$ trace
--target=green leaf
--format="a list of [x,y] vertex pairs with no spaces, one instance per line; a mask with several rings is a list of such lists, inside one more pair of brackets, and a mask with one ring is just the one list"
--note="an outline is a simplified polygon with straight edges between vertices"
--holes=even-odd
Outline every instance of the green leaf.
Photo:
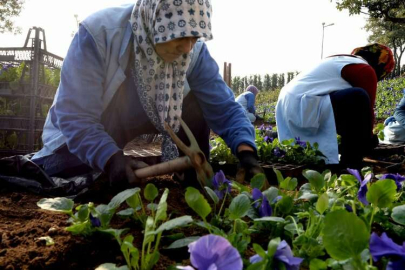
[[402,225],[405,225],[405,205],[399,205],[401,206],[397,206],[392,209],[391,217],[392,217],[394,221]]
[[140,188],[136,187],[137,188],[128,189],[121,192],[114,196],[108,205],[108,207],[114,209],[118,208],[121,204],[122,203],[135,194],[139,192],[140,192]]
[[325,218],[325,224],[323,230],[323,243],[329,255],[336,260],[345,260],[360,255],[363,250],[368,247],[368,244],[370,235],[366,224],[358,217],[354,214],[350,213],[345,210],[337,210],[327,214]]
[[207,215],[211,213],[211,208],[207,201],[201,193],[196,189],[192,187],[187,187],[185,198],[188,205],[203,219],[205,219]]
[[272,258],[277,250],[278,245],[279,247],[280,242],[280,238],[278,237],[276,238],[275,238],[270,241],[269,240],[267,251],[267,256],[270,258]]
[[150,216],[148,216],[146,222],[145,228],[144,235],[143,245],[146,245],[154,241],[155,237],[154,226],[154,221],[152,217]]
[[175,218],[165,222],[159,226],[160,227],[156,230],[156,234],[164,231],[165,230],[171,230],[178,227],[183,227],[187,225],[192,222],[193,222],[193,220],[191,216],[180,216],[182,217]]
[[250,200],[247,195],[242,194],[240,194],[232,200],[230,205],[229,208],[229,217],[232,221],[233,220],[244,217],[247,214],[250,207]]
[[284,179],[280,171],[274,168],[273,169],[274,173],[275,172],[277,179],[277,180],[279,184],[284,181]]
[[327,193],[325,192],[319,197],[317,202],[316,205],[316,210],[321,214],[323,214],[326,209],[328,208],[329,202],[329,198]]
[[116,209],[112,209],[107,205],[103,204],[99,204],[95,209],[98,215],[98,217],[100,220],[102,227],[107,227],[109,224],[114,214],[115,210]]
[[153,269],[153,266],[158,262],[160,255],[160,253],[156,250],[151,254],[147,254],[145,260],[147,265],[146,265],[145,269],[148,270]]
[[260,190],[263,186],[265,182],[266,178],[264,174],[263,173],[259,173],[255,175],[254,176],[251,180],[250,186],[253,188],[251,189],[256,188]]
[[287,177],[285,180],[280,183],[280,188],[285,189],[290,191],[295,190],[298,184],[298,182],[296,178]]
[[129,270],[129,268],[125,265],[126,266],[121,266],[119,267],[115,265],[117,264],[109,263],[105,263],[103,264],[98,266],[95,270]]
[[85,205],[80,205],[78,213],[78,216],[79,220],[83,222],[89,218],[89,208],[87,204]]
[[265,258],[267,255],[265,250],[259,245],[255,243],[253,243],[253,248],[258,255],[263,258]]
[[315,258],[310,261],[310,270],[326,270],[327,268],[327,263],[325,261]]
[[198,240],[201,237],[199,236],[192,236],[190,237],[189,237],[181,239],[175,241],[166,248],[167,249],[172,249],[181,248],[187,246],[191,243]]
[[73,200],[65,198],[66,197],[58,197],[56,198],[44,198],[37,202],[37,206],[41,208],[42,209],[67,213],[69,213],[72,211],[74,204]]
[[211,199],[213,200],[214,204],[218,204],[219,200],[219,199],[216,193],[210,188],[206,186],[204,187]]
[[37,238],[38,240],[45,241],[46,245],[47,246],[54,245],[55,243],[53,239],[54,238],[52,238],[49,236],[43,236],[45,237],[41,237]]
[[384,179],[386,180],[380,180],[372,184],[368,191],[366,195],[367,201],[376,206],[380,208],[388,207],[396,200],[396,196],[397,192],[396,191],[397,187],[394,180],[388,179]]
[[165,220],[167,217],[167,199],[169,191],[167,188],[166,188],[160,199],[157,209],[155,220],[155,222],[159,221],[160,220]]
[[313,170],[306,170],[301,174],[308,180],[311,185],[312,189],[313,188],[318,192],[324,187],[325,183],[324,177],[318,172]]
[[144,191],[144,195],[145,199],[151,202],[158,196],[158,190],[154,184],[150,183],[148,183],[145,188]]
[[263,217],[261,218],[257,218],[253,220],[256,222],[283,222],[286,220],[280,217]]
[[264,191],[263,190],[263,195],[266,196],[266,197],[270,204],[271,203],[272,203],[277,196],[278,196],[279,190],[275,187],[270,187],[270,188]]
[[136,211],[142,207],[142,200],[141,202],[139,193],[137,193],[126,199],[126,203],[132,208]]
[[293,207],[294,203],[293,198],[288,196],[283,196],[276,204],[277,209],[281,211],[284,214],[289,214]]

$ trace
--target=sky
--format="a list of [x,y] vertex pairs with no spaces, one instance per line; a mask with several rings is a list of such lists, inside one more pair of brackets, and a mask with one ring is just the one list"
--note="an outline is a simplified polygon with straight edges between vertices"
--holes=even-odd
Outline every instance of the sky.
[[[243,76],[257,74],[261,75],[294,71],[300,71],[320,60],[322,49],[322,34],[324,29],[323,56],[341,53],[349,53],[356,47],[366,45],[369,34],[363,28],[366,22],[365,15],[349,16],[348,11],[337,11],[335,1],[323,0],[211,0],[213,9],[212,20],[212,28],[214,39],[207,42],[208,49],[218,64],[222,73],[224,62],[232,63],[232,76]],[[22,47],[29,29],[34,26],[43,28],[45,32],[48,51],[62,57],[65,57],[74,33],[77,29],[76,14],[78,21],[82,20],[95,11],[111,6],[134,2],[137,0],[71,0],[67,1],[55,0],[26,0],[25,6],[19,17],[14,20],[17,26],[22,28],[22,35],[0,34],[0,47]],[[334,24],[323,29],[322,22],[326,25]]]

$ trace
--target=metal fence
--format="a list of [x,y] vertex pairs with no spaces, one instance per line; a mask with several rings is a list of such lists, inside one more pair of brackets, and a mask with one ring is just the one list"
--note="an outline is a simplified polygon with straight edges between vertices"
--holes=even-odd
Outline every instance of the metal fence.
[[64,59],[47,51],[45,35],[45,31],[39,27],[34,27],[29,30],[23,47],[0,47],[0,64],[3,68],[9,66],[18,67],[22,68],[19,80],[9,81],[0,81],[0,105],[2,109],[0,113],[0,156],[7,156],[19,154],[26,154],[39,150],[42,146],[41,135],[47,112],[52,103],[57,87],[49,84],[46,80],[46,72],[52,70],[59,72]]

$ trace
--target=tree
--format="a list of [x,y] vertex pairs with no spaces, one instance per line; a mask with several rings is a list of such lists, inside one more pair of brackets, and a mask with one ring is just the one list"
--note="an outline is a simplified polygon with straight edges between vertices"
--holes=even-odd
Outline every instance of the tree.
[[269,74],[265,74],[264,79],[263,86],[264,90],[268,91],[269,90],[271,89],[271,78]]
[[14,32],[17,33],[21,32],[21,29],[15,26],[13,20],[12,22],[12,18],[18,16],[20,13],[24,4],[25,0],[1,0],[0,5],[0,33],[10,32]]
[[364,13],[368,14],[372,18],[382,19],[385,21],[389,21],[395,23],[405,24],[405,12],[404,14],[405,6],[405,0],[336,0],[336,6],[338,10],[348,9],[350,15]]
[[272,73],[271,82],[271,89],[273,90],[277,89],[278,83],[278,75],[279,74],[275,73],[273,75]]
[[284,87],[285,83],[285,75],[286,74],[282,73],[278,76],[278,87],[280,88]]
[[396,64],[392,76],[399,76],[401,73],[401,67],[400,65],[402,56],[405,50],[405,24],[401,24],[384,21],[383,19],[369,18],[365,27],[367,31],[372,32],[368,39],[369,42],[377,42],[385,44],[391,48],[392,48]]

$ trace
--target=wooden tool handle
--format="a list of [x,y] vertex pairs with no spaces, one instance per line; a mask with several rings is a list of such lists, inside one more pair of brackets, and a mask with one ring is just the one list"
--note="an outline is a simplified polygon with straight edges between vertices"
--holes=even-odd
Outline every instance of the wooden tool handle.
[[150,166],[136,170],[134,172],[137,178],[144,178],[162,175],[181,171],[188,169],[193,167],[192,166],[190,160],[188,156],[184,156],[170,161]]

